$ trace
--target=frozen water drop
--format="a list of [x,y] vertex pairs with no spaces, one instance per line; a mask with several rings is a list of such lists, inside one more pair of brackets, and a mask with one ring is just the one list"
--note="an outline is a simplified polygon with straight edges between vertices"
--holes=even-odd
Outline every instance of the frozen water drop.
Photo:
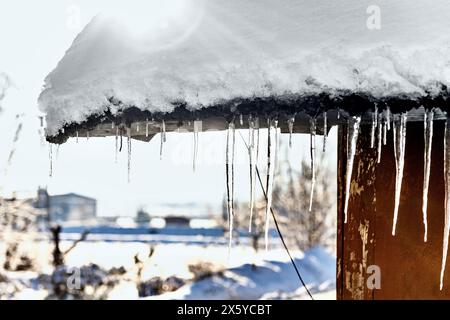
[[446,269],[446,264],[448,253],[449,242],[450,228],[450,120],[448,115],[447,117],[445,128],[444,141],[444,170],[445,192],[445,201],[444,205],[445,211],[444,225],[443,242],[442,261],[440,273],[440,290],[443,289],[445,269]]
[[163,119],[162,122],[160,132],[161,137],[160,150],[160,158],[162,161],[163,150],[163,146],[166,141],[166,127],[165,122]]
[[234,123],[230,122],[228,128],[227,134],[226,155],[226,173],[227,195],[227,201],[229,229],[229,239],[228,250],[230,253],[232,242],[233,233],[234,215],[234,160],[235,138],[235,127]]
[[352,176],[354,159],[356,152],[357,142],[359,133],[361,118],[360,116],[356,116],[349,118],[347,130],[347,155],[346,176],[345,193],[344,216],[344,223],[347,223],[348,215],[348,206]]
[[406,131],[407,115],[408,114],[404,113],[399,116],[399,119],[394,119],[393,127],[394,131],[393,133],[394,141],[394,151],[396,167],[395,195],[392,235],[395,235],[396,231],[396,226],[398,218],[398,213],[400,201],[401,190],[403,177],[404,162],[406,139]]
[[130,182],[131,164],[131,128],[127,128],[127,166],[127,176],[128,182]]
[[292,146],[292,137],[294,126],[295,121],[295,117],[291,117],[287,120],[289,135],[289,148],[293,147]]
[[431,166],[431,157],[432,145],[433,131],[434,111],[424,113],[424,173],[423,190],[422,203],[422,207],[424,230],[424,242],[427,242],[428,227],[427,220],[428,193],[430,176]]
[[193,147],[193,171],[197,170],[196,169],[196,165],[198,153],[198,149],[199,133],[202,129],[202,121],[198,120],[196,120],[195,122],[194,120],[193,133],[194,140]]
[[265,223],[265,247],[266,251],[268,250],[269,238],[270,217],[270,213],[272,205],[272,197],[275,166],[275,157],[276,147],[274,139],[274,129],[272,124],[269,119],[268,133],[267,166],[266,189],[266,200]]
[[49,143],[49,177],[52,177],[53,175],[53,147],[51,143]]
[[314,196],[314,190],[316,181],[315,168],[315,147],[316,125],[316,119],[314,118],[310,118],[310,158],[311,164],[310,168],[311,172],[311,183],[310,196],[309,207],[309,211],[312,211],[313,200]]
[[326,146],[328,135],[328,133],[327,112],[324,112],[323,115],[323,152],[326,152]]
[[249,161],[250,185],[250,211],[249,228],[249,232],[252,233],[252,223],[254,207],[255,197],[256,177],[257,151],[255,139],[256,128],[256,124],[254,118],[249,118],[249,139],[248,143]]
[[382,117],[381,113],[378,117],[377,122],[378,120],[377,129],[377,144],[378,142],[377,149],[377,163],[380,163],[381,161],[382,144],[383,140],[383,135],[382,137],[383,129],[382,121]]

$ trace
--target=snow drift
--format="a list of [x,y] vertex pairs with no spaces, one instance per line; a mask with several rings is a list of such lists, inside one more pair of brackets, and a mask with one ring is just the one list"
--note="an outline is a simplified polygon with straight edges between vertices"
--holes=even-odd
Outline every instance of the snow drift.
[[[231,0],[226,2],[217,0],[177,0],[164,5],[164,1],[149,1],[150,10],[146,7],[129,8],[122,12],[97,16],[78,36],[56,68],[46,77],[44,89],[39,99],[40,107],[47,115],[47,136],[56,135],[65,125],[84,122],[89,116],[100,115],[109,110],[113,115],[130,106],[153,112],[172,112],[176,103],[182,103],[192,110],[228,102],[238,98],[248,99],[270,97],[312,96],[322,94],[337,96],[347,93],[359,93],[379,99],[398,96],[414,99],[418,97],[440,95],[450,84],[450,40],[446,35],[450,29],[450,3],[445,0],[435,0],[432,5],[424,0],[411,1],[403,0],[393,1],[379,0],[376,8],[358,0],[331,1],[281,0]],[[378,17],[379,27],[371,28],[369,19]],[[121,103],[112,104],[111,99]]]
[[[290,296],[303,299],[308,299],[306,292],[300,283],[289,261],[266,261],[255,266],[249,263],[226,270],[222,276],[215,275],[186,285],[176,291],[153,297],[147,299],[176,300],[217,300],[260,299],[285,298]],[[330,291],[335,289],[335,258],[322,247],[315,247],[305,252],[304,256],[294,259],[301,270],[308,287],[314,294],[318,292]]]

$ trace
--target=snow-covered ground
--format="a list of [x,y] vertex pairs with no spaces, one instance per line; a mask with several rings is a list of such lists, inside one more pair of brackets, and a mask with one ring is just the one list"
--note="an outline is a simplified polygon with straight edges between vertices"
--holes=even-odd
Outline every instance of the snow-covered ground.
[[[228,246],[216,245],[165,244],[156,245],[153,256],[147,260],[150,245],[134,242],[121,243],[101,242],[86,242],[78,245],[67,257],[66,262],[69,267],[79,267],[93,263],[105,269],[124,267],[127,271],[123,278],[108,295],[108,299],[139,299],[135,282],[137,270],[133,259],[136,254],[144,263],[141,280],[145,281],[157,276],[164,279],[173,276],[183,279],[187,283],[176,291],[146,298],[149,299],[308,299],[284,250],[279,248],[264,252],[255,253],[250,247],[236,245],[228,256]],[[323,248],[317,247],[304,253],[294,252],[295,261],[311,291],[316,299],[335,299],[335,257]],[[20,290],[9,298],[18,299],[44,299],[48,292],[36,283],[38,273],[51,273],[49,262],[51,247],[46,243],[39,243],[35,249],[40,263],[38,272],[1,272]],[[211,265],[214,271],[211,275],[195,281],[188,267],[199,263]],[[0,281],[0,289],[4,295],[9,287]],[[67,246],[71,243],[65,243],[63,247]]]
[[[255,264],[245,263],[239,266],[227,269],[222,275],[217,275],[188,284],[176,291],[164,294],[157,297],[149,297],[153,299],[239,299],[309,299],[306,291],[301,285],[297,276],[290,262],[283,257],[284,252],[276,252],[273,257],[266,260],[261,260],[257,258]],[[316,298],[333,298],[335,287],[335,259],[321,247],[316,247],[303,254],[298,253],[295,259],[296,264],[299,268],[303,278],[313,295],[319,293]]]

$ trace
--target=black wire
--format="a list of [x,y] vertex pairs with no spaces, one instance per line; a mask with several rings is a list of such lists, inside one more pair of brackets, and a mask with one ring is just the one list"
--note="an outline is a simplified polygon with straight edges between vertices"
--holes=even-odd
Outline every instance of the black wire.
[[[270,207],[270,211],[272,215],[275,225],[277,232],[288,255],[290,259],[291,263],[294,268],[297,275],[301,283],[305,289],[311,300],[315,300],[314,299],[311,293],[307,287],[295,262],[291,254],[285,241],[277,221],[276,216],[272,207]],[[267,195],[263,185],[257,165],[255,163],[255,166],[259,182],[264,196],[267,202]],[[246,142],[241,133],[240,131],[239,133],[243,141],[247,148],[248,148],[248,146]]]

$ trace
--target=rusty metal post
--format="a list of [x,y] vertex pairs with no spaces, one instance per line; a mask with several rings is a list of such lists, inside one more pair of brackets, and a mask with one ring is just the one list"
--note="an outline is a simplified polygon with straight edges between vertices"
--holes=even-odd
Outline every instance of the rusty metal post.
[[[444,220],[443,136],[444,136],[444,121],[435,121],[434,130],[428,211],[428,242],[424,243],[423,238],[424,229],[422,217],[422,203],[424,136],[422,122],[407,123],[407,132],[404,174],[398,219],[396,236],[391,235],[394,202],[395,180],[395,166],[392,131],[388,132],[387,145],[382,148],[381,164],[377,164],[377,150],[370,147],[370,125],[361,126],[353,170],[347,224],[343,220],[344,213],[346,156],[346,130],[343,126],[339,129],[338,164],[338,206],[337,261],[337,299],[450,299],[450,272],[448,267],[445,276],[444,291],[439,291],[439,276],[441,263]],[[381,289],[375,289],[368,286],[367,282],[373,271],[372,266],[379,267]]]

